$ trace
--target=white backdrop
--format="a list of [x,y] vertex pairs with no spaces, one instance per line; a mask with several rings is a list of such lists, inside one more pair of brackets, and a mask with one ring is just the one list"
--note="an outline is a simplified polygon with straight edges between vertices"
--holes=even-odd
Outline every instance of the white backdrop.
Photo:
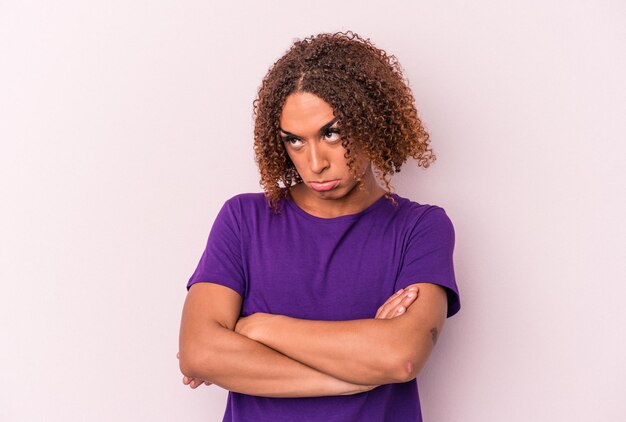
[[329,1],[298,3],[172,1],[0,1],[0,325],[0,421],[125,421],[222,420],[227,391],[213,385],[192,390],[182,384],[177,361],[178,331],[187,280],[197,264],[214,217],[224,201],[238,192],[260,192],[252,148],[252,102],[266,69],[299,37],[351,29],[397,57],[404,68],[439,160],[426,171],[409,161],[394,180],[396,191],[417,201],[444,206],[456,229],[455,269],[463,303],[460,313],[448,320],[438,346],[419,378],[424,418],[429,422],[540,421],[622,421],[626,412],[625,313],[620,306],[626,290],[625,202],[626,4],[620,1],[433,2]]

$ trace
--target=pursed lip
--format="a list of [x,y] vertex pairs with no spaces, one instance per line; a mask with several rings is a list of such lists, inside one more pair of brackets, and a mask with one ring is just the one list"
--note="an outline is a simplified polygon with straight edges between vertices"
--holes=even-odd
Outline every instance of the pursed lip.
[[319,191],[325,191],[330,190],[334,188],[338,185],[339,181],[338,179],[333,179],[335,180],[321,181],[309,181],[309,183],[314,190]]

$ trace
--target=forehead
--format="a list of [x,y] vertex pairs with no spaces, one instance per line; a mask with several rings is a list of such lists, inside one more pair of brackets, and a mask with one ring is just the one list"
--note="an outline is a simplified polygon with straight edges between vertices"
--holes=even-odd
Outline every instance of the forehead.
[[[310,125],[313,129],[317,130],[322,125],[334,118],[332,106],[319,97],[313,94],[304,92],[306,93],[294,93],[288,96],[281,112],[280,120],[280,124],[283,129],[289,131],[289,126],[306,127]],[[319,125],[316,129],[314,125]]]

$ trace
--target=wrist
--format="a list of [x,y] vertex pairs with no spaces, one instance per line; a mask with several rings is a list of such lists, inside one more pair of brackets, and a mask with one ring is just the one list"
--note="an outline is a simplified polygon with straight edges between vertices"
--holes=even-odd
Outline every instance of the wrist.
[[264,313],[261,322],[256,328],[255,336],[257,337],[257,341],[261,342],[269,346],[272,340],[272,335],[280,332],[280,325],[287,317],[283,315]]
[[366,385],[356,384],[344,381],[336,380],[341,382],[338,388],[340,389],[339,395],[350,395],[357,394],[369,391],[379,386],[376,385]]
[[280,315],[259,312],[252,315],[250,323],[251,322],[245,331],[245,335],[251,339],[264,344],[268,346],[271,339],[271,334],[277,332],[277,325],[284,316]]

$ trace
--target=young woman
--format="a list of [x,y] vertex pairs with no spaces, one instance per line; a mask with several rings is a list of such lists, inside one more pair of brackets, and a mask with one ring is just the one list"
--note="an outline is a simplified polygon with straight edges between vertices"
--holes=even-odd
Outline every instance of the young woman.
[[226,201],[215,220],[197,268],[189,280],[181,324],[179,357],[185,385],[214,384],[229,390],[224,421],[421,421],[421,414],[416,377],[432,351],[446,319],[461,309],[453,267],[454,227],[442,207],[414,202],[391,192],[389,178],[410,156],[425,168],[435,159],[398,61],[351,31],[346,33],[322,34],[298,41],[268,70],[254,102],[255,126],[255,152],[264,192],[239,194]]

